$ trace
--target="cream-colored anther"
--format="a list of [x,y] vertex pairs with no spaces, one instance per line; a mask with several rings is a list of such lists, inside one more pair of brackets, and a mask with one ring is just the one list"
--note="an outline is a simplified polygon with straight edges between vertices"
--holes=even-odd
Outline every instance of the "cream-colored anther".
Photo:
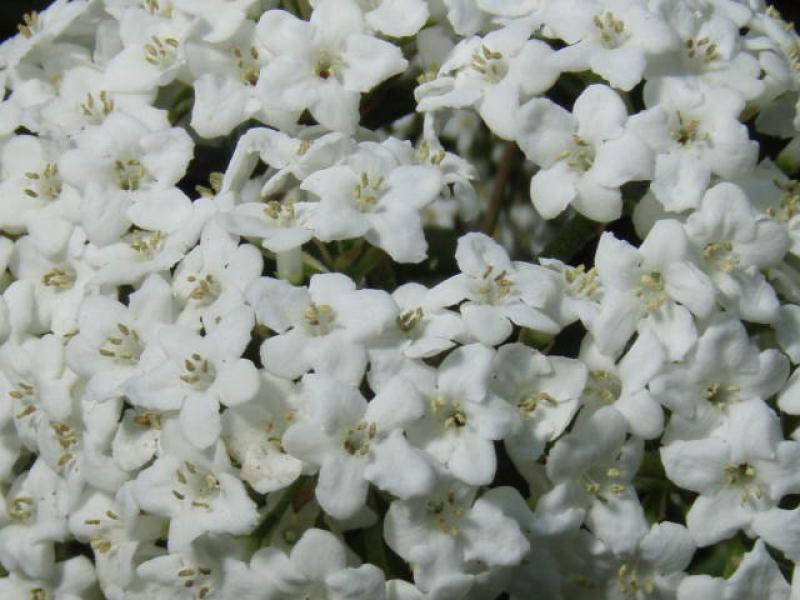
[[102,123],[106,116],[115,110],[115,102],[110,96],[107,90],[102,90],[95,96],[92,92],[87,93],[85,100],[79,106],[82,114],[86,120],[93,124],[97,124]]
[[345,438],[342,445],[348,454],[356,456],[364,456],[368,454],[370,450],[371,442],[374,438],[378,429],[374,422],[369,422],[362,421],[347,429]]
[[206,358],[197,353],[193,353],[192,355],[184,360],[183,371],[179,378],[183,381],[199,391],[205,391],[212,385],[216,377],[216,371],[212,363]]
[[116,323],[117,332],[107,338],[104,344],[98,349],[98,353],[102,356],[112,359],[116,364],[123,365],[132,365],[137,364],[144,349],[144,345],[137,332],[132,328],[122,323]]
[[332,330],[335,320],[335,313],[331,306],[324,304],[318,304],[311,302],[304,314],[304,320],[309,331],[313,335],[324,335],[328,333]]
[[718,50],[717,44],[712,41],[708,37],[704,36],[699,38],[690,38],[686,40],[685,45],[688,57],[693,60],[698,60],[704,63],[709,63],[716,59],[720,56]]
[[170,67],[175,61],[177,57],[177,50],[180,44],[176,38],[170,36],[162,37],[152,35],[149,42],[144,45],[145,62],[163,69]]
[[641,275],[639,281],[639,285],[634,288],[634,293],[640,300],[640,301],[647,311],[654,311],[662,307],[665,303],[668,297],[665,291],[665,284],[660,273],[654,271]]
[[422,307],[418,307],[405,311],[396,317],[395,322],[399,330],[406,333],[411,332],[421,321],[424,315]]
[[38,13],[35,11],[31,11],[31,12],[23,14],[23,23],[17,25],[17,28],[21,35],[26,38],[31,38],[36,33],[40,22]]
[[474,52],[472,58],[471,67],[482,75],[484,79],[490,83],[498,83],[505,77],[508,72],[508,64],[501,52],[491,50],[488,46],[482,44],[479,49]]
[[7,506],[8,513],[11,518],[17,521],[26,521],[33,517],[35,510],[35,501],[32,497],[26,496],[17,496],[10,501]]
[[585,266],[581,264],[576,267],[571,267],[564,270],[563,276],[572,294],[585,297],[591,299],[599,292],[600,285],[596,268],[594,267],[586,271]]
[[542,405],[553,407],[559,404],[558,400],[546,392],[542,391],[537,391],[537,392],[524,396],[518,403],[518,411],[524,416],[528,415],[536,410],[536,408]]
[[718,269],[726,273],[736,270],[740,263],[740,258],[733,253],[733,245],[729,240],[722,242],[717,242],[707,243],[703,249],[703,256]]
[[25,181],[25,186],[22,192],[28,197],[37,199],[52,200],[56,198],[60,195],[62,188],[62,183],[59,174],[58,166],[53,162],[47,162],[41,171],[33,171],[24,173]]
[[625,24],[622,20],[617,18],[613,12],[609,11],[602,15],[595,15],[593,22],[597,31],[597,35],[602,46],[609,49],[614,49],[619,47],[624,44],[629,37],[629,35],[625,28]]

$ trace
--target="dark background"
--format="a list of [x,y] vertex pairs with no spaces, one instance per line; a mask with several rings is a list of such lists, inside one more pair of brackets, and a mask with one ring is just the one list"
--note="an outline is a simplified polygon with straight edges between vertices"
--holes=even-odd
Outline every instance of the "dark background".
[[[0,0],[0,41],[16,33],[16,25],[22,21],[22,15],[26,12],[33,10],[39,10],[50,4],[50,0]],[[800,24],[800,2],[797,0],[776,0],[771,2],[781,13],[786,19]]]

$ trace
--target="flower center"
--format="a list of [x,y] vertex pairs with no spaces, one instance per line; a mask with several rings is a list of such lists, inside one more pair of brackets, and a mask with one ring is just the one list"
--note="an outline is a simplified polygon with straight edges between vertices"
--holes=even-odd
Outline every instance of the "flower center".
[[206,391],[213,383],[216,376],[216,372],[214,366],[208,360],[197,353],[193,353],[189,358],[185,359],[183,373],[180,377],[180,379],[194,388],[199,391]]
[[587,172],[592,166],[595,159],[595,151],[591,144],[590,144],[578,135],[573,135],[573,147],[564,151],[561,155],[557,157],[557,161],[566,160],[569,167],[574,170],[583,173]]
[[586,492],[597,499],[602,502],[606,501],[609,493],[617,496],[621,496],[626,492],[627,488],[622,477],[622,473],[617,467],[592,467],[581,476],[583,486]]
[[18,32],[26,38],[31,38],[38,31],[40,22],[38,13],[35,11],[31,11],[31,12],[23,14],[23,23],[17,25]]
[[142,182],[146,179],[148,175],[147,171],[140,161],[136,159],[130,159],[126,160],[116,160],[114,163],[114,175],[120,189],[126,191],[137,191],[141,186]]
[[524,417],[528,416],[535,411],[538,406],[543,405],[553,407],[558,405],[559,401],[551,395],[543,391],[538,391],[527,395],[520,399],[518,403],[518,409],[521,415]]
[[161,69],[165,69],[171,66],[175,61],[177,57],[177,49],[179,46],[179,41],[175,38],[170,36],[164,37],[153,35],[150,39],[153,43],[146,43],[144,47],[145,61]]
[[627,40],[629,36],[625,30],[625,25],[623,21],[616,18],[613,12],[608,11],[601,16],[596,14],[593,20],[597,32],[597,36],[602,46],[609,49],[614,49],[619,47]]
[[77,275],[74,269],[67,267],[65,268],[54,268],[44,274],[41,279],[42,282],[45,286],[63,290],[71,288],[74,285]]
[[722,242],[712,242],[705,245],[703,251],[703,255],[710,264],[715,268],[725,273],[729,273],[735,270],[740,264],[740,259],[732,252],[733,246],[729,240]]
[[771,217],[783,222],[788,222],[796,216],[800,211],[800,182],[792,182],[785,191],[776,207],[772,206],[766,209],[766,213]]
[[563,275],[571,293],[577,296],[583,296],[590,299],[595,296],[599,289],[599,283],[597,279],[597,271],[594,266],[586,272],[585,265],[582,264],[576,267],[571,267],[565,270]]
[[108,337],[104,343],[98,350],[100,355],[112,359],[116,364],[123,365],[133,365],[137,364],[144,349],[144,345],[141,340],[137,332],[133,329],[122,323],[117,323],[117,332],[113,335]]
[[175,498],[191,508],[202,508],[209,512],[213,510],[213,502],[220,496],[220,482],[212,473],[201,469],[189,461],[184,461],[183,468],[178,468],[175,475],[176,487],[171,491]]
[[162,426],[162,416],[160,412],[156,411],[143,411],[133,419],[134,424],[145,429],[153,429],[160,430]]
[[585,394],[592,400],[600,404],[605,405],[613,404],[618,398],[621,392],[622,386],[620,379],[614,374],[604,370],[592,370],[589,375],[589,379],[585,389]]
[[706,65],[720,57],[716,43],[711,41],[709,37],[704,36],[699,38],[688,38],[685,42],[686,53],[689,59],[696,63]]
[[16,521],[24,522],[29,520],[34,516],[36,507],[35,501],[32,497],[26,496],[18,496],[9,502],[8,507],[9,516]]
[[168,3],[163,7],[158,0],[142,0],[141,6],[152,15],[166,17],[168,18],[172,16],[173,10],[172,6]]
[[335,314],[331,306],[324,304],[318,305],[312,301],[304,313],[304,320],[310,334],[317,336],[328,334],[333,328],[335,320]]
[[279,202],[281,201],[272,200],[265,203],[264,210],[264,214],[270,219],[275,222],[274,224],[281,227],[293,226],[295,223],[296,215],[293,201],[289,201]]
[[494,267],[488,264],[479,281],[478,294],[486,304],[498,304],[509,296],[513,287],[513,282],[509,279],[505,269],[494,275]]
[[96,98],[92,93],[87,93],[86,98],[80,105],[81,112],[90,123],[97,124],[102,123],[105,117],[114,111],[115,103],[106,90],[101,90]]
[[211,589],[211,584],[209,577],[213,571],[205,567],[195,566],[191,567],[187,566],[177,572],[178,581],[182,588],[197,588],[196,598],[199,600],[204,600],[209,597]]
[[41,172],[25,172],[26,186],[23,191],[29,198],[42,198],[48,200],[55,199],[61,193],[62,185],[57,166],[55,162],[47,162]]
[[54,433],[55,439],[64,451],[59,458],[56,464],[60,467],[65,465],[75,458],[74,452],[69,451],[79,444],[78,432],[72,427],[63,423],[51,423],[51,427]]
[[634,290],[634,294],[648,311],[654,311],[662,307],[667,299],[667,295],[665,291],[665,285],[662,276],[659,272],[655,271],[641,275],[638,286]]
[[508,63],[503,57],[502,53],[489,49],[486,45],[482,44],[479,50],[474,51],[471,65],[473,69],[482,74],[483,78],[490,83],[497,83],[503,79],[508,71]]
[[713,383],[705,388],[703,395],[708,402],[721,409],[725,410],[731,403],[735,402],[741,389],[739,385],[734,384],[730,385],[725,385],[718,383]]
[[459,529],[457,525],[465,513],[464,507],[457,501],[454,494],[451,492],[443,496],[429,500],[425,503],[426,514],[429,521],[436,528],[451,536],[455,536],[459,533]]
[[410,333],[420,322],[424,315],[422,307],[416,307],[416,308],[408,310],[396,317],[395,322],[398,328],[404,333]]
[[137,254],[139,259],[146,260],[151,260],[163,247],[166,236],[163,232],[158,230],[150,232],[146,232],[141,230],[134,230],[130,236],[129,245]]
[[22,407],[15,415],[15,419],[21,419],[30,415],[36,412],[37,408],[35,403],[36,395],[34,386],[23,382],[18,382],[15,388],[9,392],[9,396],[15,401],[21,402]]
[[456,401],[451,401],[439,393],[431,401],[431,411],[434,417],[436,417],[444,428],[458,430],[466,426],[467,422],[467,416],[461,407],[460,403]]
[[384,182],[384,176],[371,177],[365,172],[360,173],[360,181],[354,188],[353,195],[356,207],[360,212],[369,212],[375,208],[382,193]]
[[729,485],[741,488],[741,499],[742,503],[754,498],[760,500],[764,494],[764,489],[757,480],[757,470],[751,465],[747,463],[725,466],[726,480]]
[[641,593],[647,596],[653,595],[656,590],[654,581],[652,577],[642,578],[639,573],[637,567],[627,563],[620,566],[617,572],[617,585],[619,592],[627,597],[636,597]]
[[671,133],[673,139],[680,145],[685,146],[701,141],[710,144],[711,138],[709,133],[701,131],[701,122],[697,119],[685,119],[679,111],[677,114],[678,125]]
[[327,80],[337,75],[341,66],[341,56],[326,49],[320,49],[318,53],[317,60],[314,67],[314,72],[320,79]]
[[236,66],[240,78],[246,85],[254,86],[257,84],[260,74],[259,51],[252,45],[247,53],[243,53],[241,49],[237,47],[232,50],[236,60]]
[[221,287],[219,283],[212,274],[207,274],[203,277],[199,277],[192,275],[187,276],[187,281],[195,286],[188,295],[188,299],[194,300],[202,304],[208,304],[214,301],[221,293]]
[[347,430],[343,444],[342,444],[347,453],[354,456],[364,456],[369,452],[371,441],[376,435],[377,428],[374,422],[369,422],[361,421]]

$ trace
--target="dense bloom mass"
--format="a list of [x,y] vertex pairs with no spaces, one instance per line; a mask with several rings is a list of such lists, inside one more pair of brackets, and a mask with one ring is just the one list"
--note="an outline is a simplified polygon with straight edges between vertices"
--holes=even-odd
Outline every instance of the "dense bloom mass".
[[497,600],[787,600],[800,598],[800,426],[800,99],[800,35],[767,0],[56,0],[43,11],[26,13],[16,35],[0,44],[0,596],[9,600]]

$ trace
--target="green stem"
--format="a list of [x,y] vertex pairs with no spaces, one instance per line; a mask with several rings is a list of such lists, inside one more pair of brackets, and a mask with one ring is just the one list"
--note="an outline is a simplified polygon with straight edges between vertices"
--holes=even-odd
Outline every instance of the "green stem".
[[504,153],[499,164],[494,186],[490,202],[480,226],[480,231],[490,236],[494,233],[503,204],[508,195],[506,192],[508,185],[519,155],[519,152],[514,142],[507,142]]
[[354,281],[359,281],[375,268],[379,266],[383,261],[387,260],[388,256],[384,251],[376,247],[370,247],[352,267],[347,271]]
[[595,222],[575,212],[571,220],[561,231],[544,249],[540,256],[554,258],[567,262],[574,258],[588,243],[599,235],[605,227],[604,223]]
[[329,273],[330,269],[324,264],[313,256],[303,251],[303,260],[306,266],[309,267],[315,271],[321,273]]
[[326,245],[322,242],[315,238],[314,237],[313,242],[319,251],[322,259],[324,263],[329,269],[333,267],[335,262],[333,257],[330,251]]
[[306,481],[305,477],[300,477],[285,489],[278,501],[267,514],[263,522],[253,531],[252,536],[256,539],[260,540],[267,536],[274,526],[278,524],[288,508],[292,503],[298,491],[302,488]]

